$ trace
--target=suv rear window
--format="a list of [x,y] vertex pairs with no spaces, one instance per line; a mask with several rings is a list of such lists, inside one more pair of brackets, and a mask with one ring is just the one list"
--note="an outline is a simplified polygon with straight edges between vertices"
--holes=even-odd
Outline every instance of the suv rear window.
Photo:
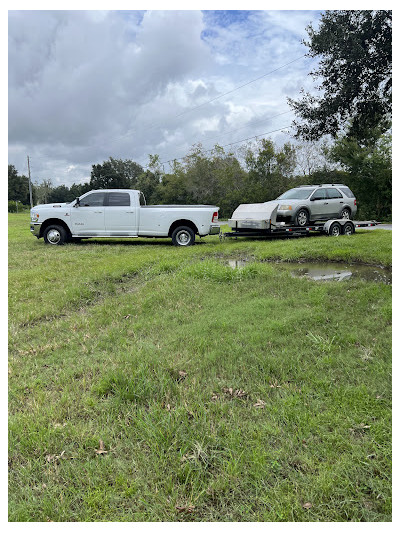
[[351,190],[347,187],[340,187],[340,191],[342,191],[346,196],[350,198],[354,198],[355,197]]

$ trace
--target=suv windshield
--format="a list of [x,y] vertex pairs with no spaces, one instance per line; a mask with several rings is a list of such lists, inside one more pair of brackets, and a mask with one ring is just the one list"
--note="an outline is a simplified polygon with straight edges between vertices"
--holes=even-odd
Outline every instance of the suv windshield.
[[286,199],[300,199],[298,200],[306,199],[310,196],[314,189],[310,188],[311,189],[292,189],[284,193],[277,198],[277,200]]

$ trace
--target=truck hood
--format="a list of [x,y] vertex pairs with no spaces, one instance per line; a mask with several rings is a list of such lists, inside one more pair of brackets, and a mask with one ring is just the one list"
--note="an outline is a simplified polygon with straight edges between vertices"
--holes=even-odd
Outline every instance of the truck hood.
[[33,207],[33,209],[46,208],[57,208],[64,207],[67,205],[69,205],[69,203],[61,203],[53,202],[55,203],[43,204],[39,204]]

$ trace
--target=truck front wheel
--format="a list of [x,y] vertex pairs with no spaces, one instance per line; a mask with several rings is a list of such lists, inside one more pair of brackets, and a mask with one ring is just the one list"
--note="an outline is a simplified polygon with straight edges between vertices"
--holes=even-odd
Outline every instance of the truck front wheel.
[[65,229],[61,226],[55,225],[49,225],[44,231],[43,237],[46,244],[57,245],[62,245],[66,242],[67,236]]
[[189,246],[194,244],[195,240],[195,234],[193,230],[189,227],[185,226],[180,226],[175,229],[172,234],[172,241],[173,245],[178,246]]

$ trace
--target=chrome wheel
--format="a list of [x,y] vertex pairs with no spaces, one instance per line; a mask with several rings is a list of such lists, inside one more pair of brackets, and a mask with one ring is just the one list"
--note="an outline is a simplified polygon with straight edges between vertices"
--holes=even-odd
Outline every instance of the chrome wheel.
[[56,245],[62,245],[66,242],[67,238],[67,234],[65,229],[61,226],[57,225],[52,225],[45,229],[43,236],[45,243],[55,246]]
[[300,210],[296,217],[296,221],[298,226],[306,226],[308,223],[308,216],[307,212],[303,209],[301,210]]
[[181,230],[177,233],[176,238],[176,240],[179,245],[184,246],[188,245],[190,243],[191,237],[188,231],[186,230]]
[[59,231],[58,230],[53,228],[47,234],[47,239],[49,243],[55,245],[59,244],[61,239],[61,235]]
[[346,223],[344,226],[343,230],[343,234],[346,235],[352,235],[354,232],[354,228],[352,224],[353,223]]
[[341,228],[339,224],[337,223],[333,223],[331,227],[329,233],[332,236],[336,237],[340,236],[341,232]]
[[171,235],[173,244],[176,246],[189,246],[194,244],[195,238],[195,234],[192,228],[185,226],[180,226],[175,229]]

